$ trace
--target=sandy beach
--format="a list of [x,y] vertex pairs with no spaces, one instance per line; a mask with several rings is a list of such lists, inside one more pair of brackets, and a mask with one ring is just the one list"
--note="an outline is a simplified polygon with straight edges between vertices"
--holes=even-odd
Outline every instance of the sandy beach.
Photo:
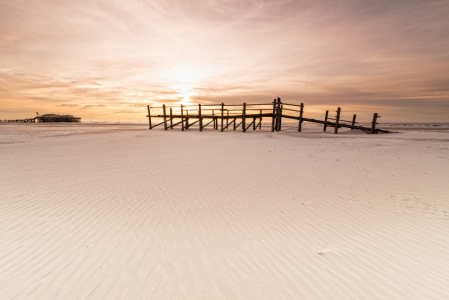
[[340,134],[323,133],[320,128],[307,128],[299,134],[292,128],[273,133],[266,128],[259,131],[214,131],[146,129],[146,125],[34,124],[4,124],[0,125],[0,299],[449,299],[449,131],[405,131],[395,134],[369,135],[358,131],[342,130]]

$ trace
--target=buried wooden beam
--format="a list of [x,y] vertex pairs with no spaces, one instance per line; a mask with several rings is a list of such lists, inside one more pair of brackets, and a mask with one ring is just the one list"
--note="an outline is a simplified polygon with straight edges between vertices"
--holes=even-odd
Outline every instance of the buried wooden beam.
[[337,112],[337,114],[335,120],[334,134],[337,134],[338,132],[339,124],[341,109],[342,108],[338,107]]

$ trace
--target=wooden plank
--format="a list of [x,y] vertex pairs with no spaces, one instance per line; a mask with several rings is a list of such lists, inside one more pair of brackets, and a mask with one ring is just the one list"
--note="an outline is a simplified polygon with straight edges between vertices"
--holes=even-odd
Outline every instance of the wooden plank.
[[203,128],[202,124],[203,125],[201,113],[201,104],[199,104],[198,112],[199,122],[199,129],[201,132]]
[[339,125],[339,121],[340,117],[341,109],[342,108],[338,107],[337,112],[335,125],[334,130],[334,134],[337,134],[338,132]]
[[246,103],[243,103],[242,118],[242,126],[243,132],[246,132],[246,118],[245,120],[246,116],[245,117],[246,113]]
[[[328,110],[326,110],[325,117],[325,122],[327,122],[328,118]],[[325,132],[327,128],[327,123],[324,123],[324,126],[323,131]]]
[[163,104],[163,116],[164,126],[164,130],[167,130],[167,124],[166,115],[166,111],[165,104]]
[[375,134],[376,132],[375,128],[378,116],[378,113],[374,113],[373,118],[371,129],[371,134]]
[[303,116],[303,107],[304,107],[303,103],[301,103],[300,108],[299,123],[298,128],[298,132],[301,132],[302,128]]
[[181,103],[181,123],[182,131],[184,131],[184,115],[183,110],[183,106]]
[[221,132],[223,132],[224,128],[224,103],[222,103],[221,106]]
[[[355,123],[356,118],[356,114],[355,113],[353,117],[352,124],[350,125],[355,126],[356,121]],[[352,131],[354,128],[351,128]]]
[[152,124],[151,120],[150,107],[151,106],[147,105],[148,116],[149,122],[149,129],[152,129]]

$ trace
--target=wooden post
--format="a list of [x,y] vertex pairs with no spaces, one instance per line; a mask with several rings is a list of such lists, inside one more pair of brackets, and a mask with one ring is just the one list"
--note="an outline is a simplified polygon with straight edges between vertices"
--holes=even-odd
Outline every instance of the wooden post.
[[259,128],[260,131],[261,129],[262,115],[262,110],[261,108],[260,113]]
[[227,110],[226,126],[227,130],[228,129],[229,121],[228,123],[229,117],[229,110]]
[[235,132],[236,128],[236,118],[235,116],[233,120],[234,120],[233,127],[235,128],[233,128]]
[[303,116],[303,107],[304,107],[303,103],[301,103],[300,108],[299,124],[298,128],[298,132],[301,132],[302,128]]
[[149,129],[152,129],[151,116],[150,112],[150,108],[148,104],[147,107],[148,112],[149,124]]
[[253,121],[253,130],[256,130],[256,119],[254,116]]
[[166,108],[164,103],[163,106],[163,116],[164,126],[164,130],[167,130],[167,126],[166,113]]
[[183,106],[181,103],[181,123],[182,131],[184,131],[184,117],[183,110]]
[[201,104],[199,104],[198,114],[199,116],[199,129],[201,132],[203,128],[201,127],[203,127],[202,123],[201,110]]
[[281,105],[280,98],[277,98],[277,108],[276,125],[276,131],[278,131],[279,132],[281,128],[281,123],[280,125],[281,119],[280,121],[281,117],[280,118],[281,114]]
[[172,109],[170,106],[170,128],[173,129],[173,116]]
[[272,130],[270,131],[274,132],[275,128],[275,124],[276,112],[276,99],[274,99],[273,103],[273,107],[272,122]]
[[246,132],[246,121],[245,123],[246,119],[246,103],[243,103],[242,118],[242,124],[243,132]]
[[[352,122],[352,126],[355,126],[356,114],[354,114]],[[353,130],[353,128],[350,129]]]
[[213,125],[213,129],[216,129],[215,119],[214,114],[214,109],[212,109],[212,113]]
[[[328,110],[326,110],[325,118],[325,122],[327,122],[328,118]],[[327,128],[327,123],[325,123],[324,126],[323,131],[325,132]]]
[[223,132],[224,128],[223,129],[224,121],[223,123],[224,119],[224,103],[222,103],[221,106],[221,132]]
[[378,113],[374,113],[373,118],[373,120],[371,128],[371,134],[375,134],[376,133],[375,129],[378,116]]
[[334,135],[335,134],[339,133],[338,132],[338,128],[340,116],[341,108],[339,107],[338,106],[336,118],[335,121]]
[[283,106],[281,103],[280,107],[279,122],[279,131],[281,131],[282,119],[282,112]]
[[186,123],[185,128],[186,130],[189,129],[189,119],[188,110],[186,110]]

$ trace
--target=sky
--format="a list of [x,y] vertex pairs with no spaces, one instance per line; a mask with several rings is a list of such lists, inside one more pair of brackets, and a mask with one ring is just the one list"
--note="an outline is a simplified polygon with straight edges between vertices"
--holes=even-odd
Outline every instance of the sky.
[[279,96],[286,103],[305,103],[305,117],[315,117],[342,107],[342,116],[354,113],[368,120],[375,111],[381,115],[384,122],[449,122],[449,1],[383,0],[310,1],[176,0],[152,1],[130,0],[125,1],[111,0],[0,0],[0,119],[24,118],[46,113],[72,114],[87,119],[145,119],[146,106],[216,103],[234,104],[249,103],[268,103]]

